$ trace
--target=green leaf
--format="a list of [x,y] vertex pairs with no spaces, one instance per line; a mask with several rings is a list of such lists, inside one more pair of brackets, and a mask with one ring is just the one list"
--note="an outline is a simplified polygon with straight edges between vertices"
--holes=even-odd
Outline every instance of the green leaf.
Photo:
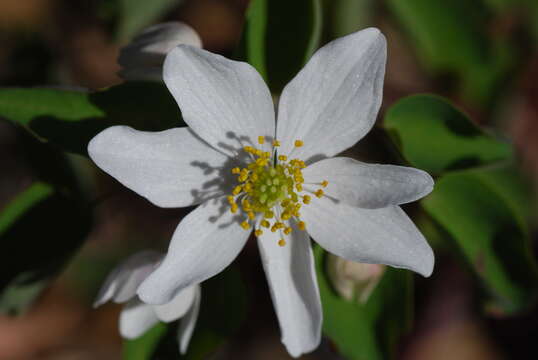
[[107,127],[115,125],[128,125],[140,130],[156,131],[184,125],[177,105],[163,84],[148,82],[129,82],[105,90],[92,93],[77,91],[69,91],[45,88],[32,88],[24,89],[12,88],[0,89],[0,116],[5,118],[17,124],[23,125],[40,138],[58,146],[63,150],[87,156],[87,145],[91,138]]
[[303,66],[317,48],[320,42],[322,25],[321,0],[298,0],[294,1],[274,0],[253,0],[248,8],[242,42],[243,50],[243,59],[253,65],[264,78],[273,92],[277,93],[281,92],[283,88],[296,74]]
[[[89,214],[81,208],[78,201],[60,193],[54,193],[34,204],[6,230],[2,234],[0,240],[3,245],[1,262],[9,265],[3,273],[0,282],[0,289],[2,293],[0,300],[0,311],[6,313],[20,313],[30,304],[40,289],[44,288],[53,276],[63,267],[74,251],[78,249],[89,230]],[[21,300],[27,295],[33,299]],[[14,297],[22,301],[14,302]]]
[[184,356],[179,356],[179,347],[177,343],[177,326],[169,326],[167,333],[161,340],[156,350],[152,355],[152,359],[171,359],[176,358],[190,360],[206,359],[230,338],[239,328],[246,316],[246,292],[238,271],[231,266],[216,276],[202,283],[201,301],[199,317],[187,352]]
[[522,310],[529,306],[537,296],[538,276],[536,264],[532,256],[526,222],[526,210],[516,204],[526,189],[518,188],[522,183],[519,179],[509,179],[509,168],[474,169],[446,174],[436,182],[435,190],[422,201],[423,206],[436,222],[441,225],[452,238],[466,261],[487,290],[495,302],[496,307],[507,313],[514,313]]
[[511,146],[489,136],[471,122],[468,117],[442,98],[429,95],[415,95],[400,100],[388,110],[385,116],[384,124],[406,160],[413,166],[434,174],[438,174],[447,171],[479,166],[508,159],[512,156]]
[[121,16],[117,31],[117,39],[122,42],[127,40],[147,26],[158,20],[160,18],[168,11],[175,7],[179,6],[183,1],[181,0],[153,0],[149,1],[129,0],[120,0],[120,11]]
[[52,195],[53,191],[52,186],[40,182],[36,182],[16,196],[0,211],[0,237],[5,232],[19,219],[29,210],[34,206]]
[[91,212],[85,199],[81,193],[74,176],[68,163],[61,153],[47,145],[39,142],[25,132],[20,131],[20,142],[26,153],[22,160],[32,168],[35,181],[30,187],[15,196],[0,213],[0,242],[2,246],[0,261],[4,266],[0,279],[0,313],[18,314],[26,310],[50,281],[63,267],[73,254],[80,246],[88,233],[91,225]]
[[508,72],[515,63],[513,58],[517,53],[508,39],[489,39],[485,32],[489,21],[487,10],[481,0],[454,0],[441,3],[429,0],[390,0],[386,2],[390,11],[407,32],[419,57],[424,65],[432,72],[440,75],[448,73],[457,75],[464,97],[483,105],[490,104],[502,81],[506,79]]
[[149,360],[154,352],[162,337],[166,334],[168,326],[164,323],[159,323],[153,327],[140,337],[132,340],[125,340],[123,343],[123,360]]
[[409,330],[411,322],[412,286],[412,278],[409,271],[387,268],[381,280],[365,304],[350,302],[338,296],[332,289],[325,271],[325,252],[318,246],[314,249],[318,281],[324,314],[323,331],[335,344],[340,353],[348,359],[370,360],[392,358],[395,354],[395,347],[400,339],[401,335]]

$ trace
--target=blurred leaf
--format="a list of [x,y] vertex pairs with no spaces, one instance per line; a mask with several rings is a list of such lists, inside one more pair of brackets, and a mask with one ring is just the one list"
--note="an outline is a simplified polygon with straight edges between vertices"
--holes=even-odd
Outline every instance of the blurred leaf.
[[525,309],[537,297],[538,273],[531,251],[528,231],[524,217],[527,210],[517,205],[526,188],[521,188],[523,183],[517,179],[517,175],[508,168],[481,168],[446,174],[437,181],[433,192],[422,201],[424,208],[451,236],[463,254],[465,260],[475,272],[494,299],[497,306],[507,313],[513,313]]
[[69,91],[45,88],[11,89],[0,89],[0,117],[4,117],[12,122],[23,125],[44,140],[56,145],[67,151],[87,156],[87,144],[98,132],[112,125],[129,125],[139,130],[156,131],[184,125],[182,121],[179,109],[172,97],[163,84],[148,82],[129,82],[105,90],[92,93],[77,91]]
[[448,102],[439,97],[428,95],[415,95],[400,100],[388,110],[385,116],[384,123],[405,158],[412,166],[420,168],[433,174],[437,174],[450,170],[463,169],[509,159],[512,154],[511,145],[499,141],[488,135],[473,124],[467,117]]
[[402,334],[409,331],[412,318],[411,308],[412,300],[412,278],[410,272],[392,268],[387,268],[381,280],[365,304],[353,303],[342,298],[334,292],[325,273],[325,251],[318,245],[315,249],[316,268],[324,315],[323,331],[334,343],[343,356],[349,359],[369,360],[374,359],[385,359],[394,357],[395,347]]
[[[29,289],[40,289],[45,287],[52,277],[59,271],[85,238],[90,226],[90,216],[76,199],[59,193],[54,193],[36,203],[21,217],[4,232],[0,238],[2,244],[2,264],[6,267],[2,272],[2,277],[0,281],[0,289],[3,293],[0,302],[0,312],[18,313],[31,303],[31,299],[23,300],[20,295],[21,292],[27,295],[35,296],[38,292]],[[21,302],[16,304],[12,301],[14,297],[20,298]]]
[[53,192],[53,188],[49,185],[39,182],[33,183],[29,188],[16,195],[14,199],[3,208],[1,209],[0,216],[0,237],[27,211],[37,204],[43,201],[47,198],[51,196]]
[[140,337],[132,340],[124,340],[123,345],[123,360],[149,360],[154,352],[162,337],[166,334],[168,326],[164,323],[159,323],[152,328]]
[[429,0],[410,0],[404,1],[388,0],[387,3],[390,10],[409,33],[415,43],[417,51],[427,65],[436,70],[451,69],[468,66],[474,63],[484,63],[487,59],[487,40],[481,30],[481,25],[485,20],[485,13],[478,0],[456,0],[441,3]]
[[257,69],[267,82],[272,92],[277,93],[281,92],[283,88],[296,74],[312,55],[319,45],[322,27],[321,0],[298,0],[294,1],[274,0],[252,0],[247,12],[242,44],[245,48],[242,57]]
[[206,359],[237,332],[245,318],[247,305],[245,288],[239,273],[234,267],[230,266],[218,275],[202,283],[202,296],[199,317],[187,352],[184,356],[179,356],[179,346],[177,342],[177,326],[169,326],[167,333],[161,340],[157,349],[151,359],[171,359],[176,358],[190,360]]
[[0,213],[1,224],[0,241],[2,248],[0,259],[2,266],[0,281],[0,312],[14,314],[20,313],[27,309],[55,275],[59,272],[84,240],[91,226],[91,211],[86,200],[78,187],[75,177],[67,161],[60,152],[48,145],[41,143],[21,130],[19,139],[25,152],[24,161],[28,163],[33,171],[34,183],[24,191],[17,195],[13,199]]
[[332,0],[327,1],[327,5],[331,7],[331,33],[334,38],[341,37],[360,30],[372,25],[372,16],[374,15],[375,5],[375,0]]
[[120,12],[121,16],[117,31],[117,37],[120,42],[124,42],[147,26],[153,23],[163,16],[168,11],[175,7],[179,6],[184,0],[153,0],[149,1],[129,0],[120,0]]
[[493,40],[486,37],[485,28],[487,30],[488,12],[481,0],[458,0],[446,1],[441,3],[429,0],[388,0],[387,5],[392,13],[407,32],[411,39],[420,59],[429,70],[437,74],[450,73],[456,74],[461,84],[464,97],[483,105],[488,105],[499,90],[499,86],[505,79],[509,69],[514,63],[513,58],[516,54],[509,40],[499,39]]

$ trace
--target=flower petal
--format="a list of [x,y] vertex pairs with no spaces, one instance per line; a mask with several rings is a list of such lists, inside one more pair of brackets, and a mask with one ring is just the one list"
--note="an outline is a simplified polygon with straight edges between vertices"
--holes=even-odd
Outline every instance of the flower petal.
[[[194,132],[218,150],[230,155],[235,156],[240,146],[257,144],[258,136],[264,136],[270,139],[274,138],[275,132],[274,109],[270,93],[262,78],[253,67],[245,63],[230,60],[204,50],[184,45],[180,45],[171,51],[166,58],[164,65],[164,81],[180,107],[184,120]],[[268,150],[270,145],[267,141],[263,148]]]
[[367,164],[349,158],[340,157],[321,160],[309,166],[302,171],[306,183],[319,184],[324,180],[328,180],[328,186],[322,190],[329,196],[353,206],[370,209],[379,208],[411,202],[421,198],[432,191],[434,182],[430,175],[420,169],[391,165]]
[[185,44],[197,47],[202,47],[201,39],[195,30],[187,24],[180,22],[168,22],[154,25],[146,29],[139,35],[134,38],[132,42],[120,50],[118,62],[123,68],[119,74],[122,78],[129,80],[149,80],[162,81],[162,66],[168,52],[179,44]]
[[[382,92],[386,58],[386,42],[384,36],[376,28],[369,28],[335,40],[318,50],[306,65],[284,89],[280,100],[278,112],[277,138],[281,141],[280,153],[308,161],[325,157],[331,157],[352,146],[364,136],[374,124],[382,99]],[[293,148],[295,139],[304,140],[304,145],[299,148]]]
[[162,305],[158,305],[154,306],[155,313],[160,320],[164,322],[170,322],[178,319],[184,316],[185,314],[191,307],[195,298],[196,290],[197,286],[195,285],[186,288],[181,291],[168,303]]
[[434,256],[431,248],[418,229],[400,207],[394,206],[377,209],[363,209],[335,201],[327,197],[313,200],[309,205],[302,208],[302,218],[306,223],[307,230],[314,240],[327,250],[348,260],[366,263],[379,263],[401,268],[409,269],[428,277],[432,273],[434,262]]
[[138,298],[134,298],[126,304],[120,314],[119,321],[119,329],[122,337],[128,339],[133,339],[142,335],[153,326],[159,322],[158,318],[153,310],[152,306],[142,303]]
[[156,264],[164,255],[151,249],[136,253],[129,257],[113,270],[108,276],[100,290],[98,295],[94,303],[94,307],[97,307],[112,299],[117,303],[123,303],[135,296],[137,288],[142,282],[153,270]]
[[180,347],[180,352],[182,355],[187,352],[188,346],[194,330],[198,316],[200,307],[201,297],[201,290],[200,286],[196,286],[195,298],[191,308],[187,313],[182,319],[178,328],[178,343]]
[[231,213],[225,197],[205,202],[194,210],[180,222],[172,238],[166,257],[160,265],[142,284],[137,291],[143,301],[150,304],[163,304],[170,301],[178,292],[187,287],[201,282],[217,274],[229,265],[242,249],[250,233],[242,228],[239,224],[242,219]]
[[318,287],[309,235],[304,231],[298,230],[294,225],[294,231],[286,237],[287,243],[284,247],[277,245],[281,237],[280,232],[265,231],[258,240],[261,257],[276,313],[279,320],[283,342],[291,356],[296,357],[313,350],[319,345],[321,336],[322,313]]
[[208,198],[221,195],[223,191],[224,181],[228,175],[222,167],[229,158],[213,149],[197,137],[187,128],[175,128],[159,132],[148,132],[138,131],[126,126],[114,126],[104,130],[92,139],[88,146],[88,151],[91,158],[99,167],[127,187],[146,198],[154,204],[161,207],[182,207],[200,203]]

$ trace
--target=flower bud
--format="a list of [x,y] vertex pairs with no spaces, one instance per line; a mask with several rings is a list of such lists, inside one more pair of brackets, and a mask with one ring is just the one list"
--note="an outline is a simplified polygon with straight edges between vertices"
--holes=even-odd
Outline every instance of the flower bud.
[[194,46],[200,48],[202,47],[201,39],[195,30],[187,24],[180,22],[168,22],[154,25],[148,28],[134,38],[132,42],[120,50],[118,61],[122,68],[119,74],[124,80],[145,80],[162,81],[162,66],[165,58],[169,51],[178,45],[183,44]]
[[327,264],[327,270],[329,278],[333,287],[340,296],[350,301],[356,301],[362,304],[366,303],[369,297],[379,282],[385,270],[385,265],[377,264],[372,264],[353,262],[328,253]]

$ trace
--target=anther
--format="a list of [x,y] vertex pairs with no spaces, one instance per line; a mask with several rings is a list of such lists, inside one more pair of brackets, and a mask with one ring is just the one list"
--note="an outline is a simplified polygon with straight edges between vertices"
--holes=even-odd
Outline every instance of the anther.
[[286,245],[286,241],[284,239],[280,239],[278,242],[278,245],[282,247]]
[[323,180],[321,183],[321,184],[324,188],[328,186],[328,181],[327,180]]
[[297,225],[299,229],[304,231],[306,227],[306,225],[304,221],[299,221]]
[[240,225],[243,229],[248,230],[250,228],[250,224],[246,221],[243,221]]
[[258,139],[258,143],[260,144],[264,144],[265,142],[265,138],[263,136],[259,136]]
[[294,144],[296,148],[297,147],[300,147],[304,145],[304,142],[301,140],[295,140]]
[[315,193],[316,197],[321,198],[324,194],[324,193],[322,189],[318,189]]

